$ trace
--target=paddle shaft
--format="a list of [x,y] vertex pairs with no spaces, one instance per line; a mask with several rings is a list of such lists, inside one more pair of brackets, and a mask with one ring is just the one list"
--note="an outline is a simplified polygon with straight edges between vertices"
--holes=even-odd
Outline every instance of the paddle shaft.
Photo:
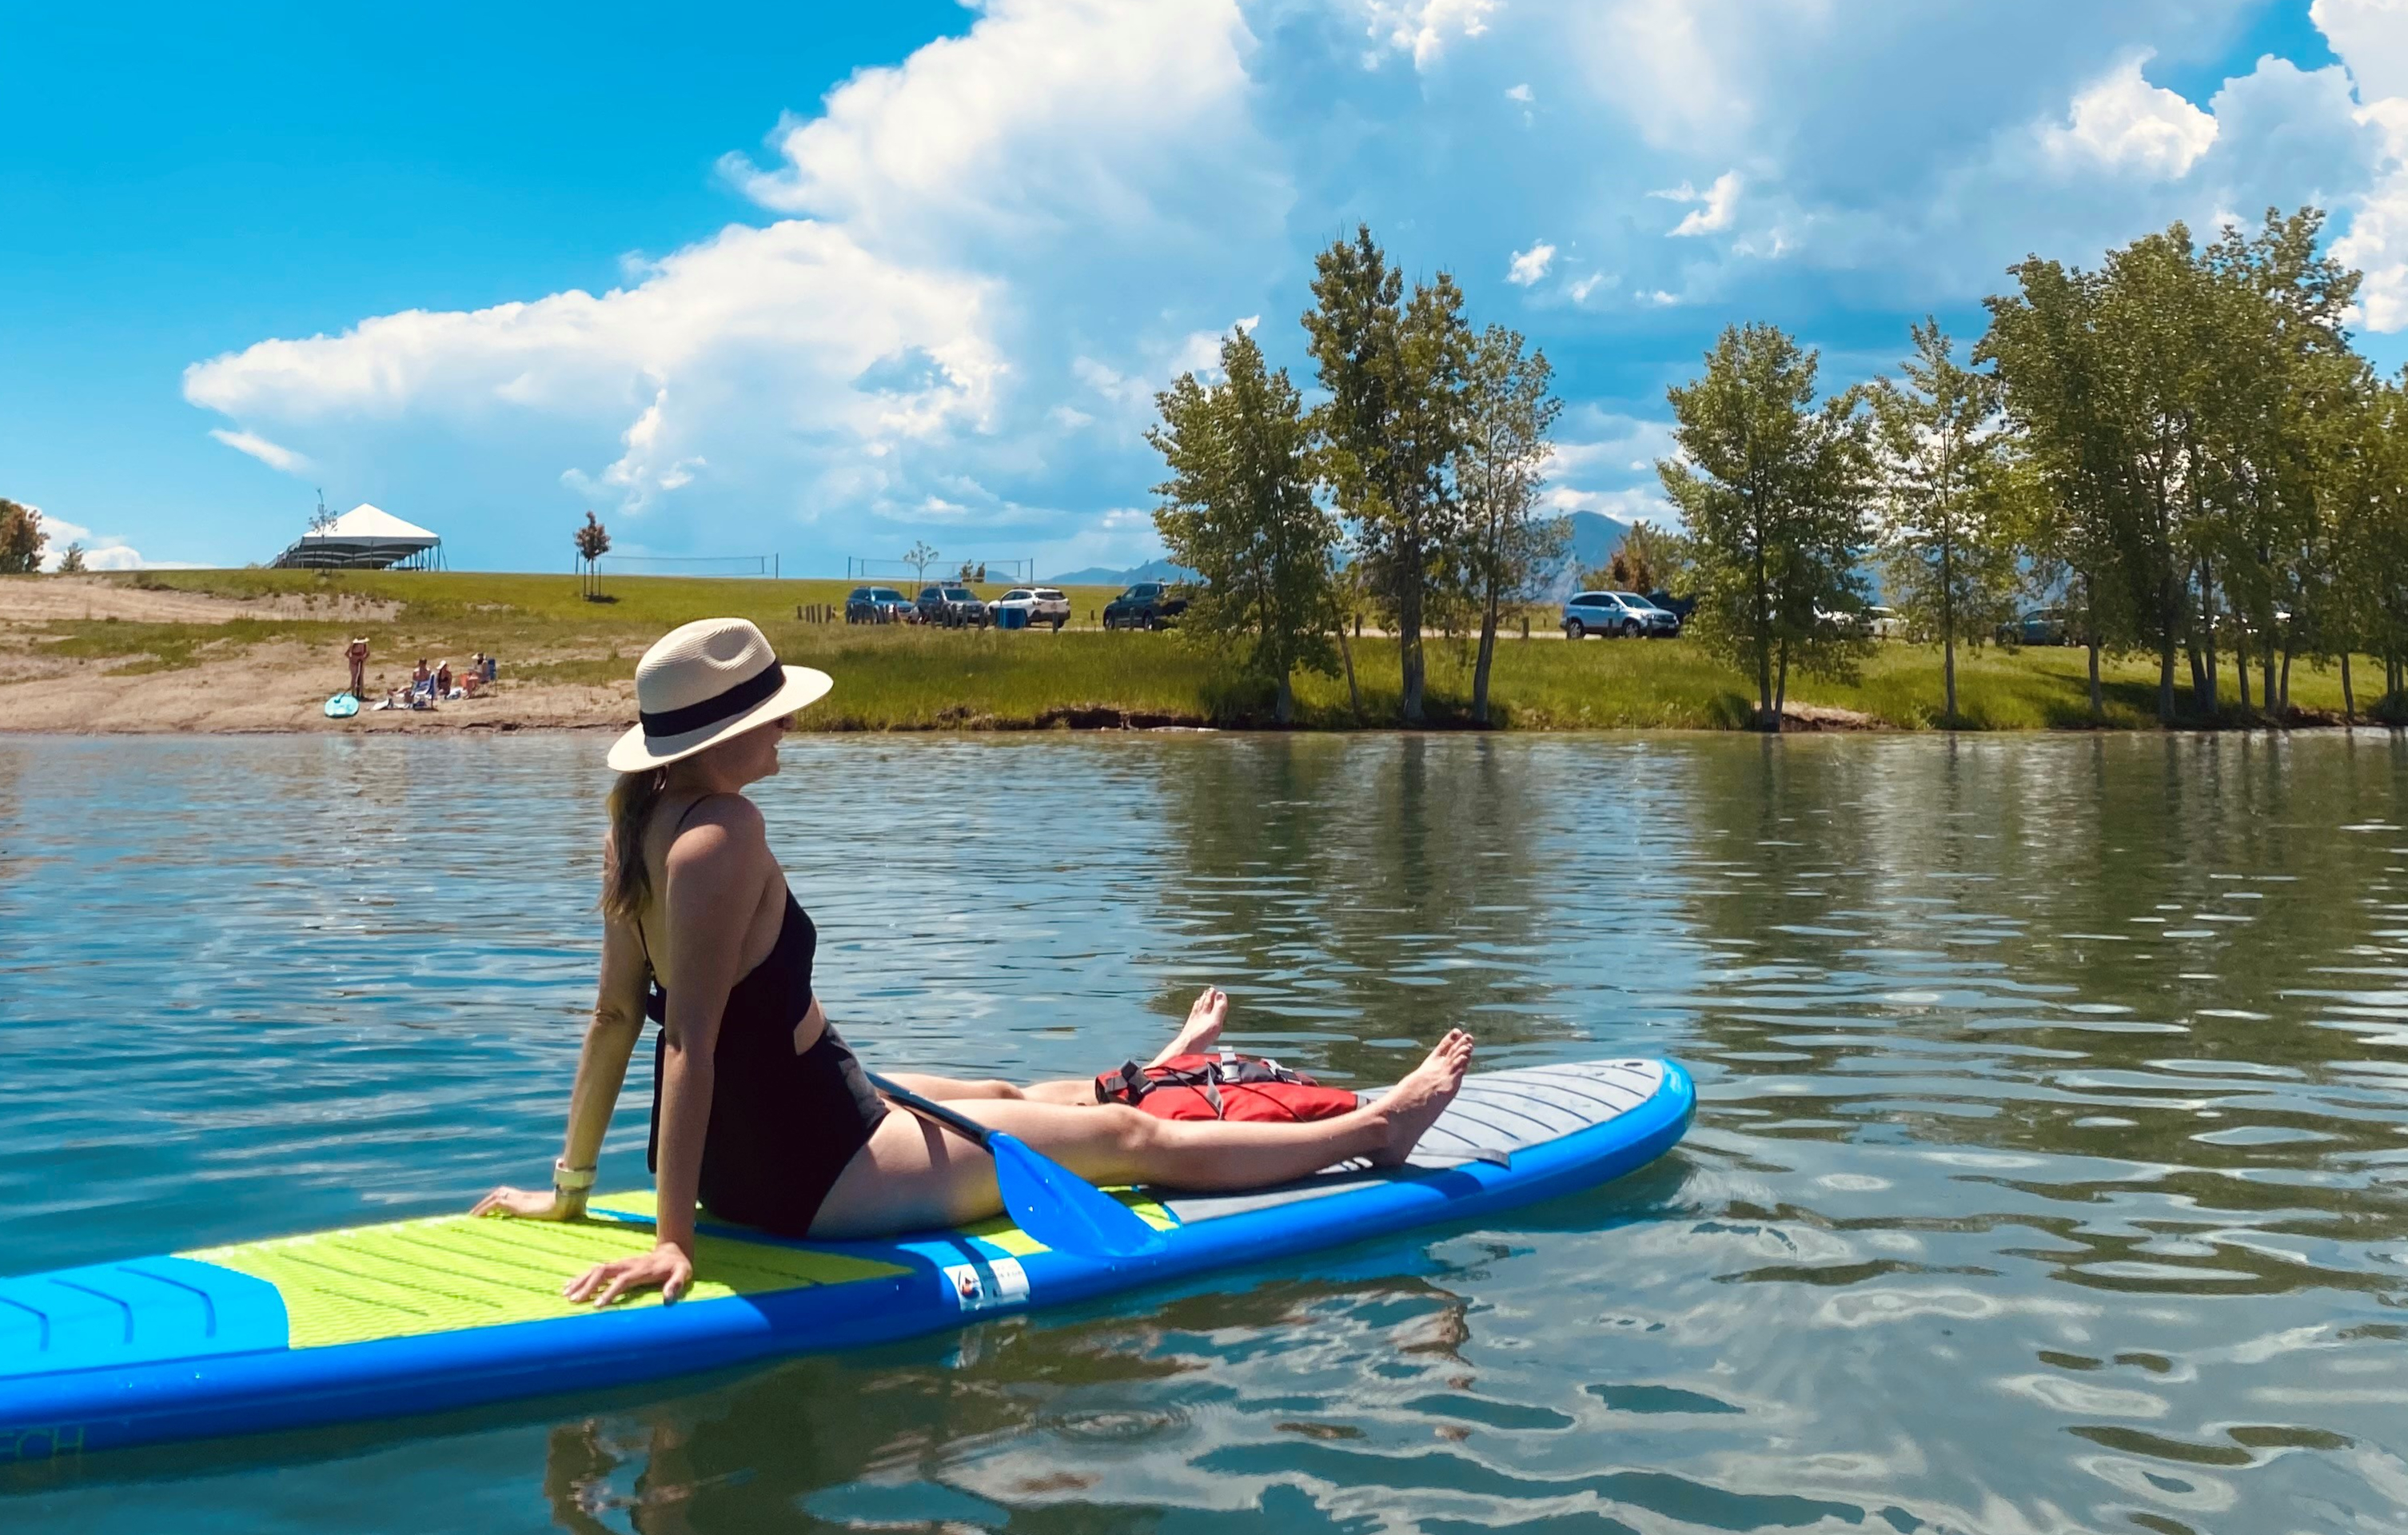
[[987,1127],[939,1103],[910,1092],[877,1073],[865,1073],[870,1083],[885,1096],[905,1107],[962,1135],[982,1149],[990,1149],[993,1132]]

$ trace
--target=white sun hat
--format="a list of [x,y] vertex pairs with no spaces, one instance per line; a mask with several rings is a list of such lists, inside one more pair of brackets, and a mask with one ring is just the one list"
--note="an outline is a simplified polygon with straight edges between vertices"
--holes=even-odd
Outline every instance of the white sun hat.
[[781,666],[765,636],[751,621],[711,618],[684,624],[654,642],[637,665],[636,687],[640,724],[619,739],[608,752],[608,767],[622,773],[659,767],[691,756],[724,739],[809,706],[831,690],[832,678],[812,668]]

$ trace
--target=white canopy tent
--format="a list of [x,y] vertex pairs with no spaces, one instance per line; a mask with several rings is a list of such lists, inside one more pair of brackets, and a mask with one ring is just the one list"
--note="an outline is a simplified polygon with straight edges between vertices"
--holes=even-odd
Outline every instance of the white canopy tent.
[[275,568],[437,568],[442,566],[441,540],[438,535],[394,516],[370,504],[363,503],[299,538],[273,562]]

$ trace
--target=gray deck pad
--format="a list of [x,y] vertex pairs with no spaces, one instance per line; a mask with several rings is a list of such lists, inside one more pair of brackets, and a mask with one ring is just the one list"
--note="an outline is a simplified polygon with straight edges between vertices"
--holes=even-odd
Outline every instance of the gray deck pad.
[[[1327,1197],[1379,1182],[1416,1178],[1469,1162],[1509,1160],[1513,1153],[1610,1120],[1652,1098],[1663,1082],[1663,1065],[1656,1060],[1627,1059],[1512,1069],[1472,1074],[1401,1169],[1375,1169],[1363,1159],[1350,1160],[1295,1183],[1236,1194],[1171,1196],[1161,1202],[1182,1222],[1195,1222]],[[1374,1101],[1384,1089],[1363,1094],[1365,1102]]]

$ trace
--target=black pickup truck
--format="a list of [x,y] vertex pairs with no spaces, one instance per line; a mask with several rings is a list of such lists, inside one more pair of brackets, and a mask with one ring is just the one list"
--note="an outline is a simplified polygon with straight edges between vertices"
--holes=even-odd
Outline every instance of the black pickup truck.
[[1157,629],[1170,625],[1187,608],[1189,600],[1165,582],[1136,582],[1103,609],[1102,627]]

